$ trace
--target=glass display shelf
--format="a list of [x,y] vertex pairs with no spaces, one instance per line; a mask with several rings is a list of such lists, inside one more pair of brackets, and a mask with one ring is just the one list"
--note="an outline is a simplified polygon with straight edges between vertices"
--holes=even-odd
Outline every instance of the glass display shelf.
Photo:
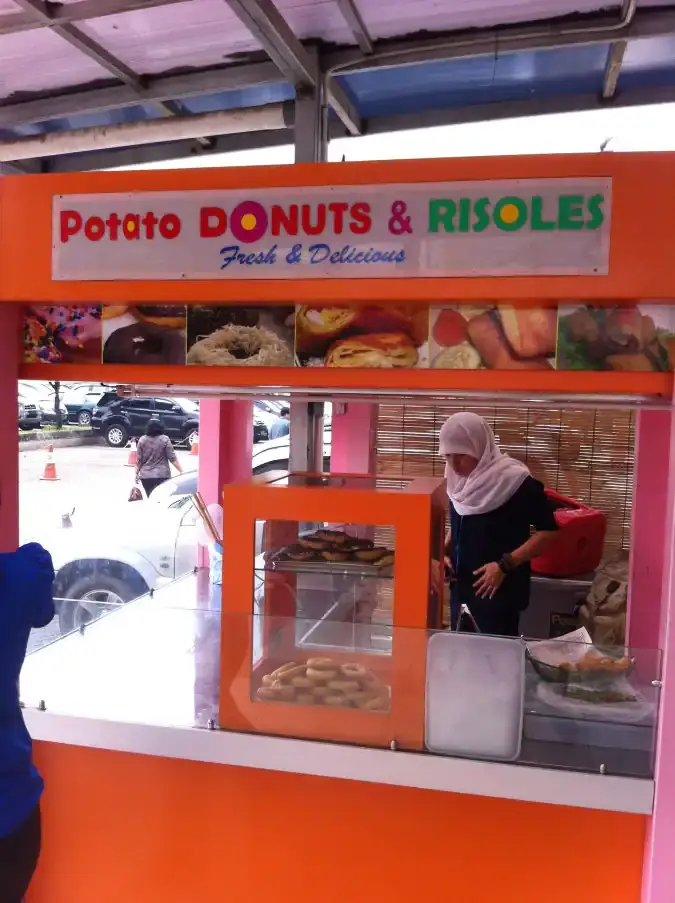
[[[100,616],[75,631],[53,639],[27,657],[21,677],[21,697],[25,707],[45,707],[50,713],[140,724],[203,728],[218,723],[222,694],[249,708],[249,732],[285,737],[308,736],[299,726],[310,724],[316,740],[350,742],[340,725],[375,724],[369,745],[388,748],[395,739],[398,748],[420,753],[641,778],[653,778],[655,737],[660,701],[661,654],[658,650],[583,646],[577,659],[590,655],[621,665],[613,670],[600,663],[587,679],[573,670],[563,682],[542,677],[528,655],[528,643],[521,639],[495,638],[360,622],[351,614],[337,614],[330,604],[305,618],[221,613],[221,587],[208,584],[208,576],[199,570],[125,606],[101,606]],[[243,640],[248,654],[233,656],[231,670],[221,668],[223,649]],[[421,725],[421,745],[409,741],[408,723]],[[569,657],[564,639],[558,641],[561,662]],[[576,686],[588,688],[590,698],[577,699]],[[284,666],[299,669],[287,678],[278,676]],[[312,667],[313,659],[324,660],[319,670]]]

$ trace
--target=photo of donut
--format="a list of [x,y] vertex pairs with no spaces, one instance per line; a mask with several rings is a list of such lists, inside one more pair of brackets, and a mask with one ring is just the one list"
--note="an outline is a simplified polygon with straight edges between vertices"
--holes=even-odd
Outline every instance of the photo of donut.
[[590,305],[573,305],[560,307],[557,358],[557,368],[563,370],[646,372],[672,372],[675,365],[675,309],[671,306],[648,304],[625,304],[598,308]]
[[401,369],[427,368],[428,364],[429,308],[425,305],[357,305],[331,307],[297,306],[295,318],[295,345],[297,358],[300,366],[315,367]]
[[294,307],[284,306],[255,307],[239,305],[215,306],[196,305],[189,308],[187,323],[187,363],[191,365],[229,367],[293,367],[295,362],[294,353]]
[[102,339],[101,308],[99,305],[75,306],[62,306],[34,304],[27,307],[24,318],[23,331],[23,363],[100,363]]
[[102,310],[103,336],[102,361],[107,364],[184,365],[186,354],[186,309],[184,305],[104,305]]
[[436,369],[547,370],[555,367],[557,331],[557,310],[553,308],[517,308],[507,305],[481,305],[432,308],[430,334],[430,367]]

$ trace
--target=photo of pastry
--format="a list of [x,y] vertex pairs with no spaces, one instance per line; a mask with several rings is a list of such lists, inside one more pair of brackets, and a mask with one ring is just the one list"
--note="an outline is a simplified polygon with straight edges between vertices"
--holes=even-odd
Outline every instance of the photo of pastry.
[[103,337],[103,364],[185,365],[186,321],[186,309],[184,305],[104,305],[102,309]]
[[194,365],[229,367],[294,367],[294,307],[276,306],[260,307],[239,305],[227,306],[210,306],[198,305],[189,307],[187,329],[187,364]]
[[100,363],[102,338],[101,309],[100,305],[74,306],[29,305],[25,312],[23,328],[23,363]]
[[484,305],[432,308],[429,346],[431,369],[549,370],[555,367],[557,312],[556,308],[516,308],[506,305]]
[[428,367],[429,308],[424,305],[320,307],[322,306],[298,306],[295,318],[295,348],[300,366],[315,367],[409,369]]
[[557,368],[565,370],[643,372],[672,372],[675,364],[675,309],[671,306],[633,304],[602,308],[585,305],[564,306],[559,309]]

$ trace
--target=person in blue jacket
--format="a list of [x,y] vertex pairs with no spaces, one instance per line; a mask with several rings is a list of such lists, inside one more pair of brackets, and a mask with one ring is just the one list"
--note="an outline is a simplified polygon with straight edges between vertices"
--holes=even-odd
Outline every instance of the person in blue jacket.
[[22,546],[14,553],[0,554],[0,903],[21,903],[37,866],[41,845],[40,800],[44,784],[32,761],[32,744],[23,720],[19,699],[19,677],[26,653],[30,630],[48,625],[55,614],[52,590],[54,572],[51,556],[42,546],[33,543]]

